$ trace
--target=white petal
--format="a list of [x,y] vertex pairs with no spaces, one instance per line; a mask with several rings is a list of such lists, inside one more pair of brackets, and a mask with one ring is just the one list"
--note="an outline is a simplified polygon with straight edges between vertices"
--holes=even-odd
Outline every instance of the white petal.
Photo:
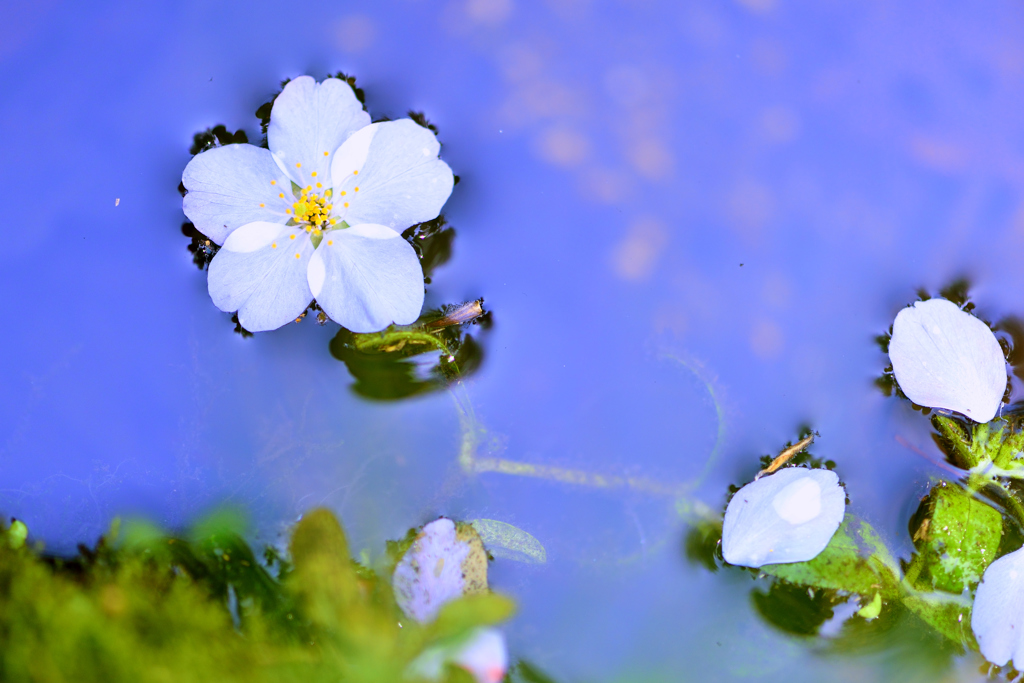
[[280,187],[290,187],[286,177],[280,171],[268,150],[248,144],[231,144],[202,152],[192,159],[183,172],[182,181],[188,192],[183,200],[183,211],[200,231],[217,244],[222,244],[229,234],[242,225],[258,221],[285,223],[285,219],[270,212],[279,201],[278,194]]
[[845,493],[835,473],[827,470],[790,467],[746,485],[735,494],[728,505],[723,524],[722,547],[724,558],[731,564],[750,567],[811,560],[825,548],[840,525],[845,512]]
[[316,180],[327,181],[332,155],[352,133],[368,125],[370,120],[348,83],[336,78],[328,78],[318,84],[311,76],[302,76],[289,82],[274,101],[267,133],[269,148],[301,185],[312,184],[312,171],[317,173]]
[[213,303],[226,312],[238,311],[239,323],[246,329],[254,332],[275,329],[297,318],[305,309],[313,298],[307,283],[307,270],[314,249],[307,234],[303,230],[271,223],[253,223],[243,226],[231,234],[209,266],[208,287]]
[[440,146],[433,133],[409,119],[374,124],[354,135],[339,149],[331,169],[333,184],[335,214],[352,225],[363,223],[381,224],[400,231],[414,224],[435,218],[450,195],[454,184],[454,177],[448,165],[437,158]]
[[455,524],[449,519],[441,518],[424,526],[418,537],[396,566],[392,580],[396,601],[403,612],[420,622],[430,621],[444,604],[463,595],[465,584],[463,578],[462,565],[471,551],[469,543],[458,540]]
[[508,668],[508,653],[504,636],[500,631],[490,628],[478,628],[464,642],[451,645],[446,644],[434,646],[421,653],[411,664],[408,672],[411,677],[438,681],[442,676],[445,664],[449,662],[468,671],[478,683],[497,683],[503,679]]
[[923,406],[953,410],[981,423],[994,419],[1005,390],[1007,379],[1004,356],[997,340],[986,324],[946,299],[931,299],[903,309],[895,319],[889,353],[896,379],[901,389],[913,402]]
[[487,628],[478,630],[470,639],[452,658],[453,663],[470,672],[478,683],[499,683],[504,677],[508,667],[508,654],[505,638],[499,630]]
[[415,321],[421,312],[424,296],[423,273],[415,250],[400,234],[384,226],[364,224],[326,233],[314,255],[309,272],[309,286],[320,307],[336,322],[354,332],[375,332],[383,329],[392,323],[409,324]]
[[1001,667],[1012,658],[1015,669],[1024,670],[1024,547],[998,559],[987,568],[977,589],[972,610],[971,626],[983,656],[989,661]]

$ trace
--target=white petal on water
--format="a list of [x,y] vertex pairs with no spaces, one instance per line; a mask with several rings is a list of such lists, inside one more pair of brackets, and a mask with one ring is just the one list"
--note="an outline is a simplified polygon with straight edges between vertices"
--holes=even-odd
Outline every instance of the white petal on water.
[[474,677],[478,683],[498,683],[503,679],[508,667],[508,656],[505,638],[501,632],[495,629],[480,629],[474,635],[452,658],[453,663],[469,671]]
[[987,568],[977,589],[971,616],[971,627],[978,642],[981,653],[991,663],[1002,666],[1012,659],[1015,669],[1024,670],[1024,547],[998,559]]
[[382,330],[392,323],[410,324],[418,318],[423,304],[424,290],[422,267],[413,247],[398,233],[382,225],[363,224],[326,233],[310,264],[308,285],[317,302],[330,318],[353,332],[366,333]]
[[845,511],[845,493],[835,473],[826,470],[791,467],[757,480],[741,488],[730,501],[724,518],[722,542],[723,555],[730,564],[753,567],[769,564],[808,561],[817,556],[827,545],[842,521]]
[[889,353],[896,379],[901,389],[913,402],[923,406],[957,411],[978,422],[988,422],[995,417],[1005,389],[1007,379],[1004,356],[996,337],[985,323],[945,299],[931,299],[903,309],[895,319]]
[[363,109],[349,84],[336,78],[328,78],[319,84],[311,76],[302,76],[289,82],[274,101],[267,133],[269,149],[287,169],[289,174],[302,185],[328,181],[332,155],[352,133],[370,124],[370,117]]
[[286,179],[277,166],[269,151],[249,144],[233,144],[208,150],[197,155],[190,161],[183,172],[182,181],[188,192],[183,200],[183,211],[200,231],[217,244],[223,244],[226,237],[242,225],[259,221],[284,223],[285,219],[273,213],[278,203],[278,188],[287,186]]
[[498,630],[491,628],[479,628],[464,641],[453,646],[442,645],[433,647],[425,651],[411,664],[409,673],[415,677],[436,680],[441,679],[444,669],[444,665],[449,662],[468,671],[478,683],[498,683],[503,679],[508,668],[508,653],[504,635]]
[[303,230],[274,223],[257,222],[242,226],[230,234],[210,264],[208,278],[208,289],[215,306],[226,312],[238,312],[239,323],[247,330],[255,332],[276,329],[296,319],[305,309],[313,298],[307,282],[307,268],[314,250],[309,237]]
[[339,149],[331,169],[333,184],[334,214],[352,225],[363,223],[379,224],[401,231],[414,224],[436,218],[453,190],[454,174],[446,163],[438,158],[440,147],[434,133],[408,119],[373,124],[355,134]]
[[462,565],[471,552],[470,544],[458,538],[455,524],[449,519],[441,518],[424,526],[417,538],[396,566],[392,579],[396,601],[403,612],[422,623],[433,619],[444,604],[463,595],[465,590]]

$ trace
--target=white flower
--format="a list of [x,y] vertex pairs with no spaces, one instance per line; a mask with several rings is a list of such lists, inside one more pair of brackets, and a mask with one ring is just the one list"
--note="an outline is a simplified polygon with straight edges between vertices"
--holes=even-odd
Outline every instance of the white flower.
[[241,143],[215,148],[195,156],[183,171],[184,211],[198,229],[222,247],[209,266],[208,288],[215,305],[227,312],[237,311],[240,324],[251,332],[275,329],[297,318],[314,298],[332,319],[354,332],[377,332],[392,323],[410,324],[419,316],[424,297],[422,269],[414,249],[399,234],[404,228],[436,217],[453,189],[451,169],[438,158],[439,145],[433,133],[408,119],[371,124],[348,83],[332,77],[319,84],[307,75],[289,82],[274,102],[268,132],[269,150]]
[[450,519],[440,518],[424,526],[416,539],[396,566],[392,580],[396,601],[403,612],[420,622],[426,622],[434,618],[444,604],[466,594],[486,591],[487,556],[478,535],[469,527],[470,537],[461,537],[456,526]]
[[477,683],[498,683],[503,679],[508,668],[508,653],[504,635],[498,630],[491,628],[480,628],[473,632],[468,639],[452,647],[439,646],[428,649],[410,665],[410,673],[431,680],[441,679],[445,662],[450,662],[472,674]]
[[919,405],[956,411],[980,423],[988,422],[995,417],[1005,390],[1007,378],[1003,352],[995,336],[985,323],[945,299],[931,299],[903,309],[896,317],[889,347],[889,354],[895,376],[900,388],[909,399]]
[[841,523],[845,512],[845,493],[835,473],[827,470],[790,467],[746,485],[737,492],[730,501],[725,514],[722,537],[723,556],[730,564],[757,568],[763,565],[808,561],[814,558],[826,547]]
[[1012,658],[1015,669],[1024,670],[1024,547],[998,559],[987,568],[977,589],[972,611],[971,626],[982,654],[987,660],[1001,667]]

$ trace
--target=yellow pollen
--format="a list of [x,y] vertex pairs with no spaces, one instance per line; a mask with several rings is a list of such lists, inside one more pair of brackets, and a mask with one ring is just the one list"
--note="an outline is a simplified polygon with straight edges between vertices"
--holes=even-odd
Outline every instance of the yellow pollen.
[[328,246],[334,245],[333,244],[333,240],[329,240],[328,242]]
[[354,189],[355,192],[358,192],[359,191],[359,187],[357,185]]
[[276,242],[274,243],[272,243],[272,248],[277,248]]
[[279,193],[279,198],[284,198],[284,193]]
[[296,253],[295,255],[296,259],[299,259],[301,257],[300,253]]
[[292,213],[292,209],[291,208],[287,208],[289,209],[286,209],[286,213],[290,214]]
[[359,171],[358,170],[354,170],[353,173],[354,175],[358,175]]
[[290,234],[290,239],[294,240],[296,236],[293,233],[291,236]]
[[307,185],[304,189],[304,192],[308,192],[311,191],[312,187]]
[[345,190],[341,191],[341,195],[344,196],[347,194]]
[[260,208],[264,208],[265,206],[265,204],[264,203],[260,203],[259,206]]
[[322,183],[318,182],[316,184],[317,189],[318,188],[322,188]]
[[296,168],[301,168],[301,163],[296,163]]
[[325,151],[324,154],[324,156],[328,156],[329,154],[329,152]]
[[271,185],[276,185],[276,180],[271,180]]
[[342,205],[346,208],[348,208],[349,204],[350,203],[346,202]]
[[331,196],[332,192],[332,189],[329,189],[325,191],[325,197]]
[[315,171],[311,173],[311,177],[316,177],[317,175],[317,171],[316,173]]

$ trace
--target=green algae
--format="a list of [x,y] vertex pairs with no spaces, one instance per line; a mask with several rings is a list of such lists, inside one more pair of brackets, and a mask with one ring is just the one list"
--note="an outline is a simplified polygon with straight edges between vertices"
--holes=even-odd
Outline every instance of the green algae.
[[[313,510],[295,526],[287,560],[271,547],[260,560],[243,539],[239,517],[227,513],[210,517],[179,538],[144,524],[117,525],[91,549],[83,547],[75,558],[55,558],[24,542],[23,526],[16,523],[3,530],[7,542],[0,545],[0,681],[253,681],[416,681],[407,668],[425,650],[467,637],[474,629],[504,621],[514,609],[509,599],[488,593],[451,601],[432,625],[421,626],[401,615],[387,581],[351,559],[345,535],[336,518],[326,510]],[[450,669],[443,680],[465,680],[465,672]]]

